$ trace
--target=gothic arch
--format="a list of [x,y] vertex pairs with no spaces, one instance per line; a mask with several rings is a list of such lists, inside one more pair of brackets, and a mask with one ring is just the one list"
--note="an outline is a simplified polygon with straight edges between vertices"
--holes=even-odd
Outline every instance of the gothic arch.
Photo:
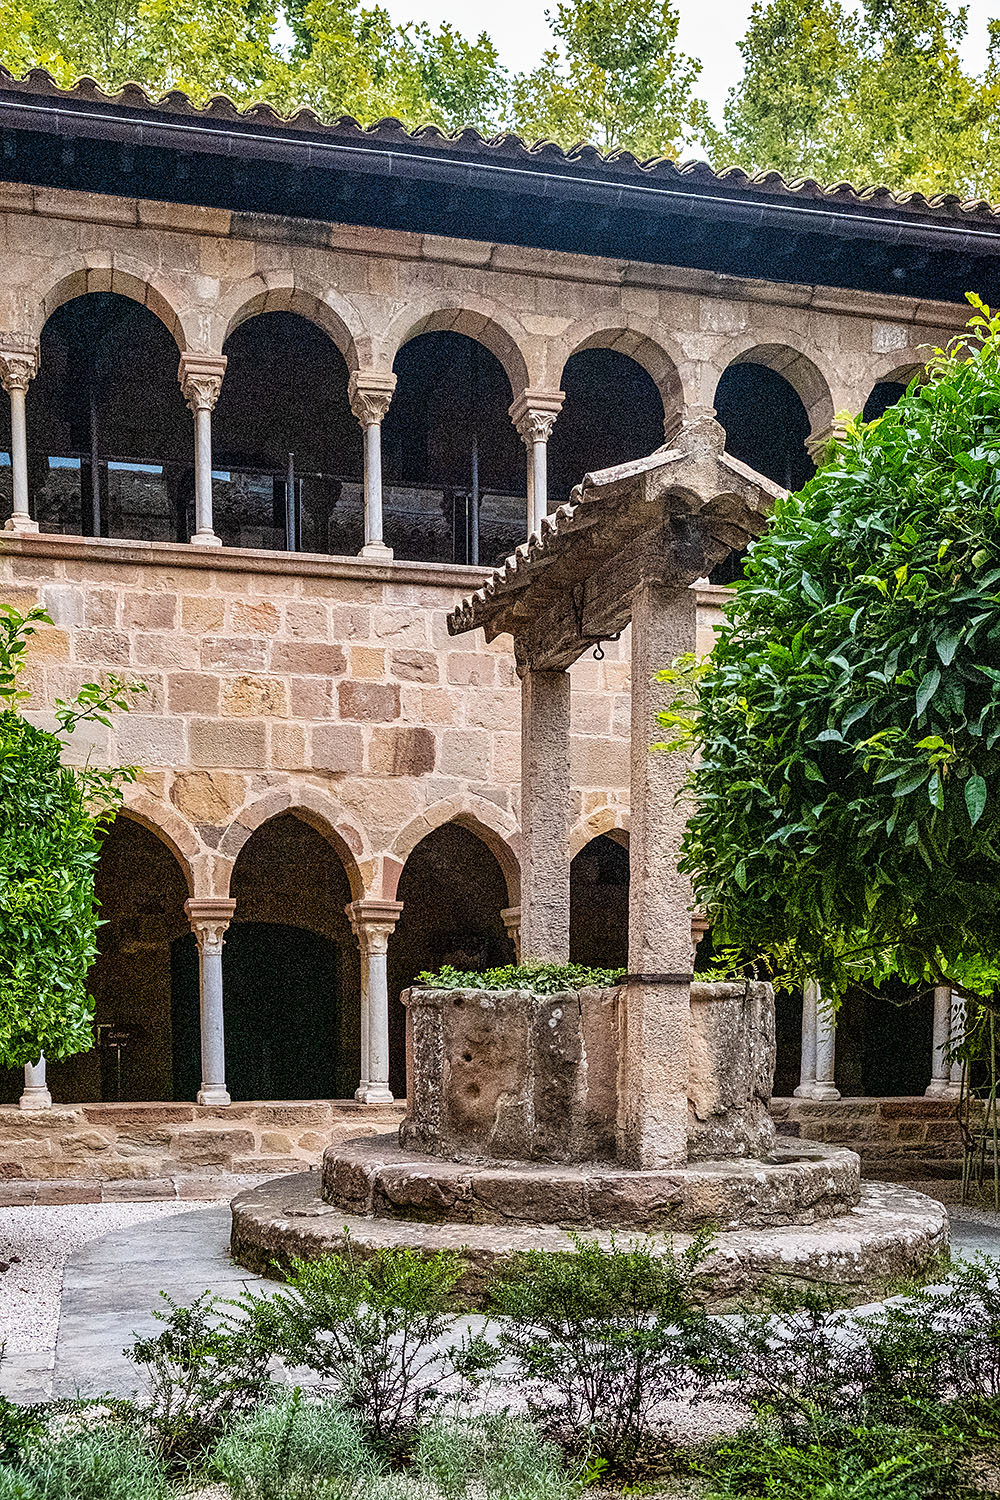
[[404,827],[395,840],[385,864],[383,895],[385,899],[394,900],[400,874],[408,856],[421,840],[436,829],[451,821],[476,835],[497,859],[506,882],[510,906],[516,906],[520,900],[520,867],[516,849],[516,824],[492,802],[467,794],[459,794],[434,804]]
[[368,362],[370,338],[361,325],[356,309],[343,297],[296,273],[260,273],[232,288],[220,304],[217,312],[220,349],[235,330],[250,319],[265,313],[288,312],[301,316],[327,333],[343,356],[350,372],[358,369],[360,364]]
[[343,819],[337,806],[316,789],[307,786],[291,790],[271,791],[242,809],[226,830],[219,844],[219,851],[232,866],[243,846],[254,832],[272,819],[284,813],[289,813],[311,826],[329,842],[343,865],[354,901],[365,895],[364,881],[358,860],[364,849],[364,841],[357,829]]
[[462,307],[451,304],[429,310],[414,318],[413,309],[405,309],[388,325],[379,342],[382,355],[381,363],[390,369],[400,349],[419,335],[432,332],[453,332],[465,335],[481,344],[495,356],[506,372],[514,398],[529,385],[528,363],[521,345],[524,335],[523,331],[508,315],[505,310],[484,299],[466,299]]
[[614,838],[616,833],[622,836],[615,841],[626,843],[630,824],[629,810],[618,807],[606,806],[590,814],[576,824],[570,832],[569,841],[569,855],[571,860],[596,838],[606,834]]
[[128,258],[117,256],[98,265],[89,257],[60,262],[44,279],[38,278],[26,294],[33,313],[32,336],[37,343],[48,320],[59,307],[79,297],[100,292],[123,296],[148,308],[164,324],[182,353],[190,347],[179,307],[181,300],[178,290],[152,269]]
[[170,851],[177,861],[191,895],[197,894],[197,870],[200,847],[197,837],[190,825],[176,812],[144,791],[132,788],[126,791],[125,800],[118,815],[136,822],[157,837]]

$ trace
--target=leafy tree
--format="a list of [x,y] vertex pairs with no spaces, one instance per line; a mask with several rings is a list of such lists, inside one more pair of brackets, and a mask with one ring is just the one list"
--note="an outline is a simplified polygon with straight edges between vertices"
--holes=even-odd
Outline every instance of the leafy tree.
[[52,1060],[91,1048],[93,1004],[84,985],[96,952],[97,914],[94,895],[94,872],[103,832],[120,802],[122,785],[135,777],[131,769],[62,766],[63,736],[85,720],[108,724],[111,708],[127,709],[126,693],[140,686],[110,675],[103,686],[87,684],[72,703],[56,702],[57,733],[30,724],[17,707],[29,695],[17,685],[28,643],[40,624],[52,622],[38,607],[23,616],[9,606],[0,604],[0,1066],[13,1067],[36,1061],[42,1051]]
[[753,7],[747,32],[740,45],[744,60],[743,79],[732,92],[725,111],[726,135],[712,136],[714,158],[728,157],[749,168],[777,167],[791,177],[810,173],[825,182],[840,179],[934,192],[984,193],[1000,191],[1000,177],[994,164],[998,89],[998,27],[992,24],[989,63],[981,79],[965,73],[959,50],[967,29],[966,9],[953,13],[944,0],[865,0],[858,15],[842,0],[762,0]]
[[702,65],[677,49],[678,18],[675,0],[558,0],[556,12],[546,14],[564,55],[554,49],[545,53],[539,67],[513,80],[511,112],[515,130],[530,138],[546,136],[568,147],[585,140],[605,151],[628,149],[643,157],[677,154],[708,129],[707,110],[693,92]]
[[[679,686],[666,720],[675,745],[688,739],[702,757],[692,777],[696,808],[687,827],[682,860],[721,940],[766,956],[777,969],[815,974],[832,997],[861,977],[897,975],[907,983],[951,984],[985,996],[1000,979],[1000,506],[996,479],[1000,450],[1000,319],[972,297],[980,311],[971,319],[967,341],[933,357],[926,384],[916,384],[877,423],[854,422],[823,468],[800,493],[778,503],[770,529],[755,546],[708,664],[667,673]],[[701,679],[695,708],[684,706],[690,675]]]
[[267,92],[276,60],[270,41],[278,20],[274,0],[25,0],[0,0],[0,61],[15,74],[34,66],[45,66],[64,87],[83,75],[92,76],[105,90],[114,91],[135,80],[157,94],[179,88],[201,102],[213,93],[225,93],[243,104]]

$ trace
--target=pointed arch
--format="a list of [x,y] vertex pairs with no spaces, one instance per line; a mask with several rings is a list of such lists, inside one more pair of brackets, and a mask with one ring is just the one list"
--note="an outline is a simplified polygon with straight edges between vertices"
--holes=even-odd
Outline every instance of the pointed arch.
[[383,897],[389,900],[395,899],[400,874],[408,856],[420,841],[430,833],[447,823],[455,823],[477,836],[496,858],[506,882],[510,906],[516,906],[520,900],[520,867],[518,855],[516,825],[511,817],[491,802],[468,793],[462,793],[434,804],[404,827],[397,836],[385,862]]
[[628,809],[611,806],[605,806],[577,822],[569,834],[569,854],[571,860],[596,838],[606,834],[612,837],[621,836],[615,840],[627,845],[630,817]]
[[196,874],[200,845],[196,833],[179,813],[140,788],[133,787],[128,789],[118,815],[136,822],[157,837],[172,853],[180,866],[190,895],[196,895]]
[[304,786],[268,792],[242,809],[228,826],[219,844],[219,853],[233,864],[246,842],[255,831],[274,818],[288,812],[315,829],[334,849],[344,867],[353,900],[361,899],[366,891],[359,860],[364,851],[364,839],[358,830],[342,816],[336,804],[316,788]]

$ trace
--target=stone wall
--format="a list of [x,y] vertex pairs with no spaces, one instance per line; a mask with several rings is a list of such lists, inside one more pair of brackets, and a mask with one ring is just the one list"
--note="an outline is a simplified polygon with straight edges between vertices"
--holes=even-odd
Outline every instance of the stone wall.
[[222,1110],[178,1103],[58,1105],[42,1112],[0,1109],[0,1205],[128,1198],[222,1197],[230,1178],[300,1171],[319,1165],[324,1148],[333,1141],[392,1130],[402,1118],[403,1105],[359,1106],[351,1102],[236,1104]]
[[860,1154],[866,1177],[906,1180],[938,1176],[956,1176],[960,1173],[962,1146],[955,1101],[922,1098],[870,1098],[848,1097],[833,1102],[791,1098],[772,1100],[771,1109],[779,1135],[798,1137],[834,1145],[846,1145]]

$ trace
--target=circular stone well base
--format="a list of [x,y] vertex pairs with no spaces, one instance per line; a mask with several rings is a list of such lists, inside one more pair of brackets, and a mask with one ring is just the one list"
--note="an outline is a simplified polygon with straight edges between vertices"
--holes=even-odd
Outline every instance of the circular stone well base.
[[[934,1200],[896,1185],[863,1183],[857,1207],[812,1226],[788,1226],[718,1233],[702,1266],[708,1305],[723,1306],[773,1280],[836,1287],[852,1300],[864,1300],[900,1276],[919,1274],[949,1247],[946,1209]],[[351,1215],[321,1199],[319,1172],[285,1176],[243,1192],[233,1200],[231,1251],[237,1262],[257,1272],[275,1275],[294,1258],[313,1260],[344,1251],[347,1235],[355,1252],[365,1254],[384,1248],[409,1248],[428,1254],[444,1250],[461,1251],[469,1265],[458,1289],[475,1305],[493,1268],[521,1250],[573,1250],[572,1234],[551,1225],[521,1226],[408,1222]],[[645,1236],[618,1232],[617,1246],[634,1243],[682,1249],[692,1242],[689,1234]],[[610,1248],[613,1231],[589,1230],[586,1236]]]
[[679,1168],[636,1171],[606,1161],[578,1164],[488,1161],[458,1162],[402,1149],[394,1134],[355,1139],[327,1147],[322,1165],[322,1195],[341,1212],[379,1219],[394,1218],[411,1222],[492,1225],[546,1225],[580,1229],[593,1227],[626,1230],[691,1230],[705,1225],[722,1231],[814,1222],[843,1214],[857,1203],[861,1185],[860,1160],[854,1151],[808,1142],[776,1142],[769,1158],[694,1162]]

